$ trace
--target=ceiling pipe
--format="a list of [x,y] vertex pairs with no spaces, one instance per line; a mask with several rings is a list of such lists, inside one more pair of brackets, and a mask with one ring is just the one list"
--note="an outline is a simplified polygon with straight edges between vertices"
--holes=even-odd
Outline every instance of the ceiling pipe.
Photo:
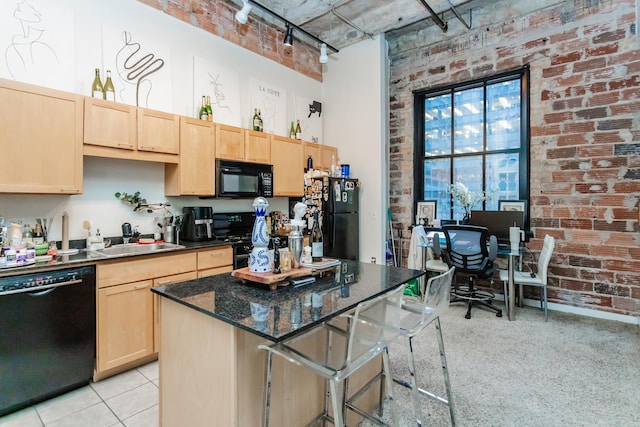
[[369,39],[373,39],[375,37],[370,33],[369,33],[362,29],[361,28],[338,12],[337,12],[336,8],[339,7],[344,6],[339,4],[341,2],[338,2],[331,6],[331,12],[337,17],[348,25],[359,31],[369,38]]
[[429,12],[431,14],[434,21],[441,29],[442,31],[446,33],[448,29],[448,24],[441,19],[437,14],[430,6],[427,2],[426,0],[420,0],[421,2],[424,6]]
[[471,20],[472,22],[471,10],[469,10],[469,14],[470,18],[469,23],[468,23],[464,20],[450,0],[447,0],[450,6],[450,9],[459,21],[460,20],[467,29],[471,29]]

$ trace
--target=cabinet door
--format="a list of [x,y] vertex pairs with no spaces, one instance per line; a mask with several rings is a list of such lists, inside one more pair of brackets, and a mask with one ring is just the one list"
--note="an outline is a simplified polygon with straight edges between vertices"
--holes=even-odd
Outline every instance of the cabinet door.
[[215,149],[216,157],[218,158],[243,161],[244,159],[245,151],[244,130],[236,127],[220,124],[216,124],[215,141]]
[[185,117],[180,117],[180,152],[178,164],[165,164],[165,195],[170,196],[188,195],[211,196],[215,194],[215,181],[214,124],[206,121]]
[[198,271],[225,266],[231,266],[233,263],[233,249],[229,246],[225,246],[225,247],[199,251],[197,254],[197,263]]
[[137,147],[138,151],[144,151],[156,153],[174,154],[178,155],[180,142],[179,135],[179,116],[173,114],[141,108],[138,108],[138,143]]
[[[106,147],[132,151],[135,150],[137,137],[136,132],[136,108],[132,106],[89,97],[84,97],[84,144],[91,146]],[[85,147],[85,150],[91,150],[91,147]],[[87,154],[93,154],[88,151]]]
[[307,167],[307,161],[309,154],[312,158],[313,164],[313,168],[317,170],[322,170],[321,146],[318,144],[304,141],[303,144],[303,163],[302,165],[303,169]]
[[97,368],[97,372],[108,370],[153,354],[153,295],[150,291],[152,280],[147,280],[98,289],[98,316]]
[[271,163],[271,146],[270,135],[264,133],[251,130],[245,130],[245,160],[249,162],[269,164]]
[[272,146],[271,150],[274,175],[274,196],[302,196],[304,188],[304,176],[303,161],[302,157],[303,153],[302,143],[299,141],[283,137],[272,135]]
[[82,147],[83,107],[82,96],[11,81],[0,79],[0,142],[2,162],[2,179],[0,179],[0,193],[34,193],[77,194],[82,192],[82,180],[83,158]]
[[[198,277],[197,273],[195,271],[184,273],[153,279],[153,286],[164,286],[184,281],[195,279]],[[154,320],[153,325],[154,329],[154,352],[157,353],[160,347],[160,327],[159,298],[162,298],[156,294],[153,294],[153,306]]]
[[320,153],[322,169],[325,170],[331,170],[331,165],[333,161],[338,162],[338,151],[337,147],[322,145],[321,148],[321,155]]

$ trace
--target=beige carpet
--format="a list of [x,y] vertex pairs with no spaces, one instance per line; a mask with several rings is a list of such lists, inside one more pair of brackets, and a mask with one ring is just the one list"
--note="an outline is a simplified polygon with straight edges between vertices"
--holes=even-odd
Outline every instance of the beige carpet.
[[[633,325],[550,311],[548,324],[544,322],[542,311],[532,307],[516,308],[516,321],[511,322],[483,309],[473,308],[471,320],[463,318],[467,308],[461,304],[453,304],[441,319],[455,405],[457,426],[640,426],[640,327]],[[445,396],[434,325],[430,325],[414,342],[419,362],[418,372],[427,388]],[[425,415],[424,426],[449,426],[448,408],[424,397],[422,407]],[[401,416],[400,427],[413,426],[411,400],[406,388],[396,385],[394,389]],[[392,368],[397,373],[403,371],[406,361],[406,344],[399,340],[391,347]],[[367,421],[361,426],[371,426]]]

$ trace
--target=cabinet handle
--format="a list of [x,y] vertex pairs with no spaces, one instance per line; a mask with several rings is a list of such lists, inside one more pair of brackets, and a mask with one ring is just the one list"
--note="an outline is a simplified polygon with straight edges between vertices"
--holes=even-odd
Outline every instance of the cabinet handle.
[[138,289],[143,289],[149,287],[149,285],[148,284],[144,285],[137,285],[133,288],[137,290]]
[[119,148],[120,147],[129,148],[131,148],[132,150],[133,146],[134,145],[130,144],[118,143]]
[[149,150],[153,151],[157,149],[157,147],[153,146],[141,146],[138,148],[145,150]]

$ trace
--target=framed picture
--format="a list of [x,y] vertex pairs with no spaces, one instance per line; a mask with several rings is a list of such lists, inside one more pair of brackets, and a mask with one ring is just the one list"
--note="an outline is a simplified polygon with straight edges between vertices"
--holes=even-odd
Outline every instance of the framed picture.
[[525,220],[527,215],[527,200],[498,200],[498,211],[519,211],[524,212]]
[[418,201],[416,205],[416,226],[421,224],[426,225],[430,225],[436,217],[437,207],[437,200],[427,200],[423,201]]

